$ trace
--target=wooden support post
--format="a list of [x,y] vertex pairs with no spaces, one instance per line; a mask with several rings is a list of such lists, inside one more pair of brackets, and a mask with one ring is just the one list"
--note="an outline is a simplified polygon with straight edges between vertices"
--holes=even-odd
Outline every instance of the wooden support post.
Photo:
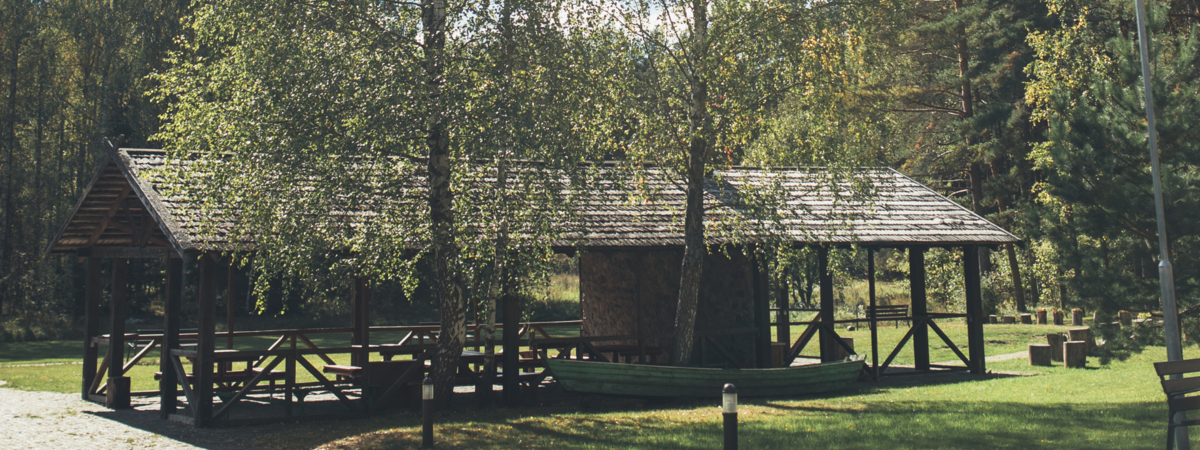
[[871,336],[872,374],[877,381],[879,377],[878,368],[878,347],[877,330],[876,313],[877,301],[875,281],[876,270],[875,267],[875,250],[872,248],[868,248],[868,277],[869,311],[869,328]]
[[[360,321],[362,316],[360,305],[358,280],[355,277],[350,295],[350,328],[351,330],[350,343],[352,347],[362,345],[361,338]],[[361,366],[358,352],[352,352],[350,356],[351,358],[350,364],[354,366]]]
[[819,268],[820,310],[821,319],[820,332],[820,355],[822,363],[836,361],[838,344],[832,340],[837,338],[833,332],[834,322],[834,311],[833,278],[828,266],[829,258],[829,248],[820,246],[818,250]]
[[354,285],[355,297],[357,298],[358,314],[358,325],[357,332],[360,346],[356,356],[362,371],[362,375],[359,380],[361,385],[363,404],[363,411],[369,414],[370,395],[369,391],[370,369],[370,307],[371,294],[368,280],[363,277],[356,277]]
[[753,285],[752,289],[755,325],[757,329],[756,336],[756,343],[755,368],[771,368],[771,351],[769,291],[769,283],[765,268],[765,260],[758,255],[757,248],[751,245],[750,249],[753,253],[750,262],[752,266],[752,279]]
[[232,255],[228,256],[226,294],[226,323],[227,327],[226,348],[231,350],[234,346],[234,338],[232,333],[235,331],[234,324],[234,317],[235,305],[234,300],[236,297],[236,268]]
[[503,300],[503,398],[505,406],[514,407],[520,406],[520,398],[519,357],[520,345],[518,337],[520,326],[520,306],[518,297],[511,295],[504,295]]
[[160,385],[160,414],[162,419],[168,419],[170,415],[175,413],[177,408],[178,384],[178,378],[171,360],[171,350],[179,348],[180,313],[182,304],[183,270],[183,260],[178,258],[166,258],[166,279],[164,307],[163,343],[160,349],[160,370],[161,374]]
[[215,340],[215,315],[216,273],[217,269],[216,264],[208,254],[203,254],[200,259],[199,269],[198,312],[199,316],[198,325],[197,359],[193,367],[196,383],[194,390],[197,404],[194,409],[196,413],[195,422],[196,427],[205,427],[209,425],[212,413]]
[[910,282],[911,306],[913,318],[913,346],[915,366],[917,370],[930,370],[930,365],[928,336],[926,282],[924,258],[925,248],[921,247],[909,248]]
[[776,316],[776,341],[790,347],[791,343],[790,334],[790,294],[789,281],[787,275],[781,275],[778,279],[776,290],[776,305],[778,309]]
[[964,246],[963,251],[967,322],[968,330],[968,358],[971,363],[971,374],[981,375],[986,373],[986,357],[984,333],[983,327],[984,321],[981,287],[981,279],[977,246]]
[[91,341],[99,332],[99,305],[102,297],[101,258],[89,257],[87,261],[86,286],[84,312],[84,352],[82,370],[82,387],[81,394],[83,400],[90,400],[90,389],[96,377],[102,375],[97,373],[98,347]]
[[110,318],[109,361],[106,406],[113,409],[126,409],[130,407],[129,383],[123,380],[124,376],[123,368],[124,364],[125,330],[127,291],[126,281],[127,277],[128,261],[124,259],[112,259],[112,279],[110,307],[111,311]]

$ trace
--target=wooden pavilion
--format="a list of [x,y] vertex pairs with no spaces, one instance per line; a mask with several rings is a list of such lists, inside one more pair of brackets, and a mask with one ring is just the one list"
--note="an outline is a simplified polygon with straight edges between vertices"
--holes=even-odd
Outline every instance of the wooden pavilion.
[[[293,399],[317,390],[334,394],[350,416],[370,415],[421,375],[438,327],[370,327],[371,290],[368,280],[354,280],[351,327],[317,330],[351,333],[351,342],[345,348],[317,348],[301,330],[233,331],[233,316],[227,317],[226,349],[218,349],[215,313],[219,271],[233,271],[222,236],[201,236],[205,218],[201,206],[184,198],[163,195],[168,183],[158,171],[170,162],[162,150],[112,149],[46,252],[87,259],[86,318],[81,392],[84,398],[116,408],[129,407],[131,394],[159,395],[162,417],[199,426],[293,420]],[[706,265],[705,286],[697,328],[701,347],[723,354],[727,363],[740,367],[767,367],[771,361],[772,324],[777,342],[787,344],[786,362],[796,358],[811,339],[819,339],[822,361],[835,360],[841,341],[835,329],[832,276],[826,268],[830,247],[858,245],[871,249],[888,247],[908,249],[911,272],[911,330],[881,366],[875,356],[876,375],[886,368],[907,341],[912,340],[917,370],[930,370],[928,330],[933,329],[964,361],[963,369],[984,373],[983,321],[977,253],[978,247],[1017,243],[1019,239],[930,189],[891,169],[861,169],[852,175],[875,186],[870,201],[837,200],[847,194],[829,192],[821,170],[732,168],[715,172],[704,199],[715,231],[722,219],[748,214],[739,198],[749,185],[770,186],[779,193],[779,214],[758,228],[800,246],[817,246],[821,263],[821,304],[807,330],[793,342],[786,294],[778,297],[775,309],[768,304],[772,285],[757,262],[736,252],[710,254]],[[520,324],[519,304],[506,301],[503,327],[519,333],[503,333],[503,379],[505,403],[516,402],[523,382],[534,387],[546,378],[517,371],[532,363],[520,359],[522,345],[543,357],[571,357],[595,359],[649,362],[649,351],[670,335],[682,248],[683,191],[664,175],[651,171],[645,198],[632,203],[622,189],[601,181],[576,213],[582,219],[578,233],[554,246],[562,252],[580,251],[581,323],[578,338],[552,338],[535,324]],[[125,329],[125,263],[132,258],[156,258],[166,261],[164,324],[161,332],[129,335]],[[924,251],[931,247],[960,247],[964,253],[967,314],[936,314],[926,311]],[[235,404],[261,389],[262,382],[283,382],[285,417],[234,420],[228,415]],[[154,347],[161,347],[159,391],[131,393],[127,370]],[[369,358],[386,347],[371,344],[372,331],[408,331],[404,340],[391,346],[393,353],[410,355],[415,363],[378,365]],[[101,270],[103,259],[112,260],[110,334],[100,335]],[[968,357],[937,326],[933,319],[966,317],[968,325]],[[196,284],[197,330],[180,330],[180,313],[187,284]],[[281,335],[267,351],[233,351],[234,337]],[[128,339],[140,339],[145,345],[133,359],[122,364]],[[714,247],[738,241],[720,230],[712,232]],[[318,380],[305,386],[294,379],[301,367]],[[335,364],[328,354],[351,354],[351,367]],[[185,260],[198,260],[197,274],[185,274]],[[233,363],[249,362],[248,370],[232,374]],[[464,367],[477,386],[492,385]],[[306,357],[319,357],[326,365],[319,371]],[[193,372],[185,374],[181,358],[193,360]],[[108,345],[108,353],[99,364],[98,345]],[[388,381],[380,385],[373,374],[386,374]],[[179,412],[180,390],[188,407]],[[233,282],[224,286],[233,298]],[[772,310],[782,319],[771,322]]]

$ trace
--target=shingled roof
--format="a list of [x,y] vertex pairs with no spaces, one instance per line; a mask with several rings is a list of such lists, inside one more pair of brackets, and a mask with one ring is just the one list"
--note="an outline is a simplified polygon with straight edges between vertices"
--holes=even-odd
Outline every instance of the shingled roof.
[[[736,239],[732,234],[758,234],[779,236],[799,244],[859,244],[889,246],[937,246],[992,245],[1021,242],[1019,238],[929,188],[890,168],[867,168],[850,170],[839,181],[831,181],[829,171],[817,168],[732,168],[715,171],[705,186],[706,223],[713,244]],[[160,175],[168,160],[163,150],[117,149],[104,164],[47,251],[51,253],[73,253],[84,249],[160,247],[177,251],[227,249],[226,236],[235,218],[203,216],[201,205],[180,195],[166,196],[168,181]],[[659,169],[643,170],[640,183],[621,182],[613,166],[602,165],[593,168],[594,177],[574,207],[572,232],[554,246],[591,248],[682,247],[685,194],[682,185]],[[851,185],[869,186],[867,195],[854,195]],[[762,204],[774,205],[775,211],[762,211]],[[425,180],[417,180],[413,185],[419,191]]]

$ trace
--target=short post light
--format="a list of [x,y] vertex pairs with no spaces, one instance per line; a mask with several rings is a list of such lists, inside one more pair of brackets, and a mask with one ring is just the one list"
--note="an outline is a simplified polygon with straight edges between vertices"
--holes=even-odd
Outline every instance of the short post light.
[[723,389],[722,413],[724,421],[724,450],[736,450],[738,446],[737,389],[732,383],[726,383]]
[[433,418],[434,384],[431,377],[426,377],[422,384],[422,408],[423,418],[422,441],[422,448],[433,448]]

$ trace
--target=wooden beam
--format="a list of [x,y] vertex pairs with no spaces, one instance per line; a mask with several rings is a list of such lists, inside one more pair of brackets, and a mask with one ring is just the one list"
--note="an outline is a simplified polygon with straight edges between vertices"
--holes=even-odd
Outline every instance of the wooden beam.
[[134,259],[147,259],[180,258],[179,254],[169,247],[90,247],[78,250],[76,255],[84,257],[107,258]]
[[756,351],[755,360],[755,366],[759,368],[768,368],[771,364],[771,342],[769,292],[769,286],[768,277],[765,272],[765,260],[759,257],[756,247],[751,246],[752,256],[750,260],[752,271],[752,289],[755,327],[759,328],[755,334]]
[[984,318],[981,291],[981,279],[978,254],[978,248],[974,246],[964,246],[963,253],[967,320],[968,330],[968,350],[971,372],[980,375],[986,373],[986,360],[985,343],[983,329]]
[[163,344],[160,353],[160,411],[161,418],[167,419],[177,411],[178,384],[174,366],[171,362],[170,351],[179,348],[180,315],[182,303],[183,277],[183,260],[176,258],[165,258],[166,271],[164,307]]
[[236,291],[236,274],[237,272],[233,257],[231,255],[227,260],[226,306],[226,325],[227,331],[226,348],[231,350],[234,346],[234,341],[233,332],[235,331],[234,324],[234,318]]
[[130,399],[128,393],[124,388],[129,386],[118,381],[124,376],[125,321],[126,317],[127,289],[126,283],[128,266],[128,261],[124,259],[113,259],[112,264],[112,279],[110,307],[109,361],[108,376],[108,392],[106,406],[115,409],[129,409]]
[[520,406],[520,398],[519,357],[520,345],[517,331],[520,327],[520,307],[519,298],[514,295],[505,295],[503,299],[503,369],[503,400],[506,406],[513,407]]
[[776,317],[776,338],[777,342],[782,343],[790,347],[791,342],[790,335],[790,316],[789,307],[790,297],[789,278],[785,275],[781,275],[777,281],[776,292],[776,306],[778,310]]
[[81,395],[83,400],[89,400],[93,383],[98,375],[97,370],[98,346],[92,342],[92,338],[99,334],[99,305],[102,297],[101,258],[87,258],[86,285],[84,304],[84,353],[83,357]]
[[868,267],[869,321],[869,327],[871,335],[872,375],[877,381],[879,377],[878,344],[876,312],[877,303],[876,286],[875,249],[869,247],[868,252]]
[[829,269],[829,248],[823,246],[818,248],[818,264],[820,296],[820,316],[821,322],[819,330],[820,336],[820,354],[822,362],[831,362],[835,360],[837,355],[835,339],[838,339],[833,335],[834,317],[833,277]]
[[200,257],[198,313],[197,359],[193,367],[196,381],[195,391],[196,399],[196,427],[207,427],[212,417],[214,358],[215,346],[215,307],[217,263],[211,257]]
[[132,191],[131,187],[127,184],[122,189],[120,193],[107,210],[90,237],[85,247],[90,247],[94,245],[102,235],[111,219],[118,211],[126,198]]
[[924,259],[926,249],[922,247],[909,248],[910,284],[911,305],[913,320],[912,336],[915,366],[917,370],[929,370],[930,364],[927,318],[927,306],[926,279]]

